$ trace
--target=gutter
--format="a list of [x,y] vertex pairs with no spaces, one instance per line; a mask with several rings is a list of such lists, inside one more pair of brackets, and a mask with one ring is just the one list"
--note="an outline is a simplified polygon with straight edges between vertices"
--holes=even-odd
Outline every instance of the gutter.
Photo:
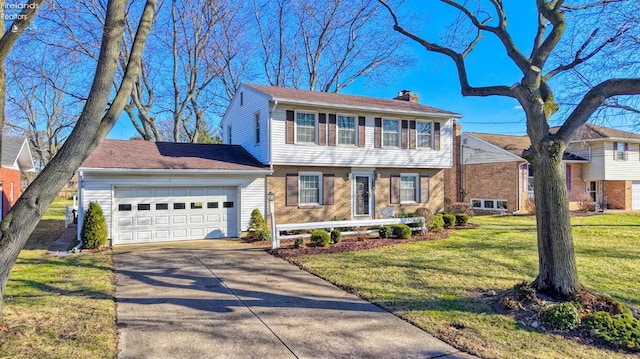
[[208,175],[212,175],[216,174],[221,175],[268,175],[273,173],[273,169],[268,168],[257,170],[218,170],[196,169],[175,169],[171,168],[161,169],[141,169],[119,168],[90,168],[86,167],[80,169],[80,173],[84,171],[93,173],[120,174],[167,174],[170,170],[170,174],[178,174],[191,175],[195,174]]

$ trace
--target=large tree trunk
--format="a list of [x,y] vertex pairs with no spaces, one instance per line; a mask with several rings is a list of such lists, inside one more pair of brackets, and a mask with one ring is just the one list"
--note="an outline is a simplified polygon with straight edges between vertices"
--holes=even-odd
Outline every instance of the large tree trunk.
[[534,188],[536,211],[537,235],[539,262],[539,274],[534,284],[539,291],[555,297],[566,298],[575,293],[578,288],[577,273],[570,221],[569,200],[565,174],[562,165],[562,155],[565,148],[564,144],[547,136],[537,144],[532,144],[534,154],[528,158],[533,167],[534,173]]

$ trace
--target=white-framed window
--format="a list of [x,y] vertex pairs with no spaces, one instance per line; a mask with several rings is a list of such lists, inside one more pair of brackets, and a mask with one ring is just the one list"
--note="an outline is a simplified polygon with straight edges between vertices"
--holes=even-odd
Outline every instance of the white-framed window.
[[401,174],[400,183],[400,203],[418,203],[418,178],[419,178],[417,174]]
[[355,116],[345,115],[337,115],[337,133],[338,137],[336,142],[341,145],[356,145],[356,125]]
[[422,121],[416,121],[416,144],[417,148],[432,148],[432,122]]
[[615,142],[615,148],[614,148],[616,156],[615,155],[615,160],[619,160],[622,161],[626,160],[625,151],[625,147],[626,147],[624,142]]
[[534,192],[534,175],[533,168],[531,164],[527,164],[527,191],[529,195],[529,197],[532,197]]
[[383,147],[400,147],[400,131],[399,120],[383,119]]
[[255,142],[256,144],[260,144],[261,137],[260,124],[261,126],[260,119],[260,114],[261,113],[257,112],[254,114],[255,130]]
[[295,121],[296,129],[296,143],[316,143],[316,117],[315,113],[305,112],[296,112],[296,117]]
[[320,205],[322,196],[321,197],[322,191],[321,185],[322,183],[322,174],[318,172],[300,172],[298,175],[298,191],[299,197],[298,201],[299,205]]
[[470,202],[472,209],[484,210],[507,211],[508,205],[508,201],[499,199],[471,199]]

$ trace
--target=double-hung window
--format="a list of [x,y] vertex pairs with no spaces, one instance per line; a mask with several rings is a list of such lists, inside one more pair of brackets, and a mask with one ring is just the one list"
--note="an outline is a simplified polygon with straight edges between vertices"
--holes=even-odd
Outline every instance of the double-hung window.
[[402,174],[400,180],[400,199],[401,203],[414,203],[418,202],[418,174]]
[[534,175],[533,168],[531,164],[527,164],[527,190],[529,197],[533,197],[534,191]]
[[348,116],[338,115],[337,118],[338,140],[338,144],[345,145],[355,145],[356,143],[355,116]]
[[400,135],[399,120],[391,120],[383,119],[383,147],[399,147],[400,143]]
[[317,173],[300,173],[298,178],[299,182],[299,199],[298,203],[301,205],[319,205],[321,196],[321,174]]
[[417,121],[416,124],[416,140],[417,148],[432,148],[432,122]]
[[315,113],[296,112],[296,143],[315,143],[316,139],[316,124]]

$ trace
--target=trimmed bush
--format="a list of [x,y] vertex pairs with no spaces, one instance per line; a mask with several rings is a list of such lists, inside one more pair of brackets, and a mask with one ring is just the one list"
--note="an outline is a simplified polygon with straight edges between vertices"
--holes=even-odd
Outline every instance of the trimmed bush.
[[579,304],[574,302],[565,302],[554,305],[550,305],[542,308],[539,313],[540,320],[548,325],[553,329],[560,330],[571,330],[576,328],[580,325]]
[[259,229],[259,230],[255,232],[255,236],[258,240],[262,241],[266,241],[271,240],[271,231],[266,228],[262,228],[264,229]]
[[304,240],[301,238],[297,238],[294,243],[294,248],[303,248],[305,247]]
[[90,202],[89,206],[85,214],[81,231],[81,238],[84,248],[91,249],[97,248],[106,244],[108,235],[106,222],[101,208],[97,202]]
[[411,228],[405,224],[396,224],[391,227],[392,233],[394,236],[400,239],[407,239],[411,237],[411,232],[412,234]]
[[443,230],[444,228],[444,220],[442,214],[437,214],[432,217],[432,218],[428,225],[428,227],[429,231],[434,232],[439,232]]
[[248,231],[253,232],[257,232],[262,229],[266,228],[266,224],[264,219],[260,210],[256,208],[251,213],[250,220],[247,227]]
[[331,241],[331,239],[330,235],[327,231],[323,230],[315,230],[311,232],[311,243],[316,246],[323,247],[325,247],[329,245]]
[[459,214],[455,214],[455,221],[457,226],[465,226],[468,224],[470,217],[468,214],[464,213],[457,213]]
[[380,238],[389,238],[392,234],[392,229],[390,226],[386,225],[379,227],[379,234]]
[[632,351],[640,351],[640,321],[629,314],[619,314],[612,316],[608,313],[603,311],[585,315],[583,319],[583,329],[589,331],[594,331],[594,336],[597,341]]
[[444,228],[449,228],[455,226],[456,222],[456,216],[452,214],[443,214],[442,216],[444,223]]
[[330,232],[331,243],[335,244],[340,242],[342,238],[342,235],[340,231],[336,229],[335,229]]

